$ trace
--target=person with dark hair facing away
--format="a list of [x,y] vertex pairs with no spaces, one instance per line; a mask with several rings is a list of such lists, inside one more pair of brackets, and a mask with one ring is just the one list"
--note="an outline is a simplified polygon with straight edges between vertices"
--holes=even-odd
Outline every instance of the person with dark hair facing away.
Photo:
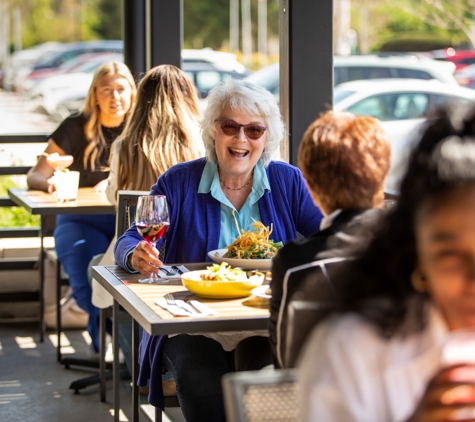
[[474,335],[471,331],[472,352],[463,355],[464,349],[459,346],[452,349],[457,355],[450,354],[449,340],[475,329],[475,114],[464,115],[460,112],[444,111],[430,123],[410,158],[407,172],[402,182],[398,205],[388,213],[385,223],[367,247],[337,276],[339,309],[315,329],[307,343],[300,363],[299,374],[303,394],[302,421],[429,422],[456,420],[473,421],[475,405],[475,369],[473,351]]
[[[339,113],[327,112],[311,124],[305,133],[299,149],[299,165],[313,200],[325,216],[320,225],[320,230],[306,239],[289,242],[277,254],[273,261],[272,272],[270,308],[271,312],[269,327],[275,366],[285,367],[277,336],[278,325],[287,323],[279,320],[279,315],[284,313],[282,300],[284,275],[288,269],[320,259],[347,256],[355,246],[367,241],[381,214],[380,210],[371,210],[377,207],[382,207],[384,198],[384,183],[388,173],[390,164],[390,145],[386,134],[376,118],[361,116],[355,116],[349,113]],[[303,280],[303,276],[288,287],[289,292],[298,290]]]

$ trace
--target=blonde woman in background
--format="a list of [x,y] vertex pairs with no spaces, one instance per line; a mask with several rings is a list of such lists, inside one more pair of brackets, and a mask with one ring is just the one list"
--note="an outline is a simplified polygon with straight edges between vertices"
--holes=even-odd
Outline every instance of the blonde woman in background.
[[[56,153],[60,155],[72,155],[74,160],[69,169],[80,172],[79,187],[93,187],[97,190],[104,191],[107,183],[108,172],[107,167],[111,144],[121,134],[135,98],[136,92],[135,82],[129,70],[122,62],[108,62],[99,67],[96,71],[86,99],[86,104],[83,111],[64,120],[50,137],[45,151],[46,155]],[[92,340],[91,353],[99,351],[99,338],[98,309],[91,303],[91,288],[87,275],[87,266],[92,258],[106,250],[115,233],[115,214],[108,215],[58,215],[54,234],[56,249],[59,260],[68,276],[74,297],[79,306],[89,314],[88,330]],[[46,157],[42,156],[36,165],[29,171],[27,181],[30,188],[53,192],[55,188],[53,174],[55,169],[48,164]]]

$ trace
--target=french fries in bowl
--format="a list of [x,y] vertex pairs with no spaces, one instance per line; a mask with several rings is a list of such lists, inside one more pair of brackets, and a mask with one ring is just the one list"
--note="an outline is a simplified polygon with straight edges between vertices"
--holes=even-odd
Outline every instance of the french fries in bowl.
[[214,264],[210,266],[205,270],[186,272],[181,277],[183,285],[189,290],[199,296],[207,298],[236,298],[249,296],[252,289],[259,286],[263,283],[265,275],[259,271],[251,270],[246,271],[239,268],[231,268],[228,263],[224,262],[220,264]]

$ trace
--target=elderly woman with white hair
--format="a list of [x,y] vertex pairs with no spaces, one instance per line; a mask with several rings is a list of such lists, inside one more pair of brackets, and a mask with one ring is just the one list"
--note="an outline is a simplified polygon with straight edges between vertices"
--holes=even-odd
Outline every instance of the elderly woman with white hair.
[[[116,262],[130,272],[139,272],[148,277],[165,263],[209,261],[207,251],[223,248],[232,243],[238,235],[234,215],[242,228],[250,228],[253,219],[261,221],[267,226],[273,225],[272,240],[286,242],[296,238],[298,232],[305,236],[318,230],[322,215],[311,199],[299,169],[285,163],[272,160],[276,155],[284,135],[284,127],[276,101],[268,91],[243,81],[229,80],[211,91],[207,108],[202,124],[202,135],[206,150],[206,158],[174,165],[160,177],[151,190],[152,195],[166,195],[169,206],[170,227],[166,236],[166,252],[159,260],[158,250],[142,240],[134,225],[118,240],[115,249]],[[186,421],[225,421],[221,387],[221,376],[230,371],[260,369],[272,362],[267,332],[262,332],[205,333],[201,335],[151,336],[144,333],[141,344],[139,386],[150,386],[149,403],[163,409],[162,366],[172,374],[176,384],[178,398]]]

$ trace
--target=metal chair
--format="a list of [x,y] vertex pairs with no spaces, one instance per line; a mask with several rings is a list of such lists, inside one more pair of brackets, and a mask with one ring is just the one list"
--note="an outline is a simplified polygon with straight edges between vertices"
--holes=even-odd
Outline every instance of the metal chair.
[[231,422],[295,422],[299,420],[299,405],[300,387],[296,380],[296,370],[262,370],[260,371],[250,371],[231,373],[224,375],[222,381],[226,415],[226,421]]
[[[318,260],[289,269],[284,276],[282,291],[282,295],[276,327],[277,342],[276,347],[278,361],[282,368],[293,368],[301,346],[312,327],[323,318],[327,310],[334,306],[336,300],[336,296],[331,276],[346,260],[338,257]],[[295,307],[290,306],[293,301],[306,302]],[[289,328],[289,315],[292,311],[291,325]],[[306,290],[306,294],[301,293]]]
[[[118,193],[116,227],[116,234],[118,238],[131,226],[135,219],[135,214],[138,196],[150,194],[148,191],[127,191],[119,190]],[[106,327],[106,319],[112,316],[111,308],[102,308],[100,311],[100,384],[100,398],[102,402],[106,402],[106,381],[112,378],[112,372],[106,372],[105,349]],[[165,397],[165,403],[166,407],[179,407],[178,401],[176,396]],[[120,321],[131,320],[130,316],[125,311],[120,313]],[[161,421],[161,412],[157,408],[155,414],[156,421]]]
[[[116,235],[118,239],[133,223],[135,216],[135,211],[137,203],[137,198],[142,195],[146,195],[150,192],[142,191],[130,191],[118,190],[118,196],[116,218]],[[107,364],[105,359],[106,349],[106,320],[112,316],[112,311],[109,307],[100,309],[100,360],[99,367],[100,389],[100,398],[101,402],[106,402],[106,381],[112,379],[112,372],[107,372],[106,374]],[[121,313],[121,319],[124,318],[124,320],[131,319]]]

